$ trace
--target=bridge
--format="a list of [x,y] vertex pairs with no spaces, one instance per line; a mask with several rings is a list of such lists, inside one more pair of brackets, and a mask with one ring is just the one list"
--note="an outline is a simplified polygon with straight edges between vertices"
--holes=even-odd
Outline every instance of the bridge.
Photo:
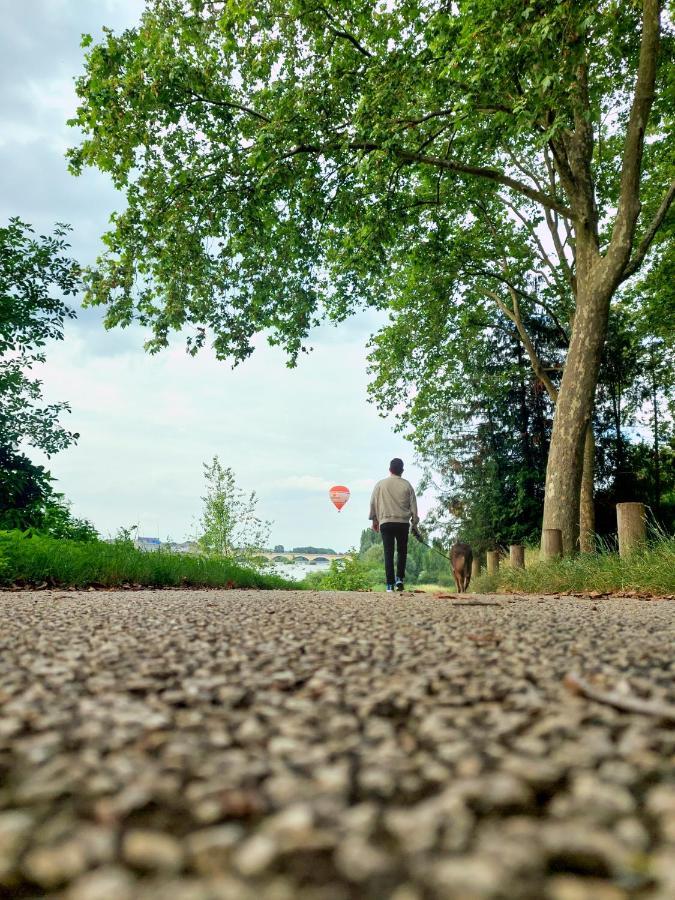
[[333,560],[351,558],[351,554],[322,554],[300,553],[288,551],[282,552],[265,551],[258,554],[271,562],[300,562],[313,564],[322,563],[329,563]]

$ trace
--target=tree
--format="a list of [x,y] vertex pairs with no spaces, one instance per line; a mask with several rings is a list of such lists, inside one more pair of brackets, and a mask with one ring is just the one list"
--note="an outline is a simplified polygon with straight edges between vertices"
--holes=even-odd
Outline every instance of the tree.
[[62,340],[65,321],[76,316],[62,298],[76,294],[80,286],[80,268],[76,262],[64,255],[69,245],[64,241],[69,227],[57,224],[53,236],[32,237],[33,228],[15,218],[6,226],[0,228],[0,400],[0,444],[7,448],[16,448],[22,443],[27,443],[51,455],[69,446],[80,436],[65,429],[59,422],[60,415],[70,409],[68,403],[43,404],[41,380],[29,377],[30,370],[37,364],[45,361],[45,346],[49,340]]
[[48,404],[43,403],[40,379],[30,377],[31,368],[45,361],[45,346],[49,340],[62,340],[65,321],[76,314],[62,298],[76,293],[80,283],[80,270],[76,262],[65,255],[67,226],[57,225],[52,236],[33,237],[33,228],[14,217],[6,226],[0,227],[0,528],[44,528],[48,510],[58,502],[53,492],[51,475],[42,466],[36,465],[20,450],[24,444],[32,445],[49,456],[69,446],[79,436],[61,426],[59,419],[70,408],[66,402]]
[[204,475],[206,483],[206,494],[202,498],[204,507],[200,524],[201,535],[198,540],[200,545],[206,552],[225,556],[241,558],[253,563],[257,554],[267,544],[271,523],[258,518],[256,514],[258,499],[254,491],[247,494],[237,486],[235,474],[230,467],[223,467],[216,454],[210,463],[204,463]]
[[[564,279],[570,293],[572,328],[563,376],[559,387],[547,468],[543,526],[561,528],[567,551],[577,544],[583,454],[613,295],[642,265],[675,197],[668,129],[672,121],[672,30],[657,0],[599,5],[591,0],[460,0],[398,0],[384,6],[365,0],[317,5],[308,0],[214,3],[209,0],[150,0],[139,26],[92,47],[77,89],[82,101],[75,121],[86,137],[70,155],[73,172],[97,164],[126,192],[127,206],[106,238],[109,250],[89,279],[89,302],[108,304],[107,325],[126,324],[136,318],[153,329],[150,351],[165,346],[171,329],[191,328],[187,344],[194,353],[212,332],[216,354],[240,360],[252,351],[252,335],[264,330],[296,359],[313,324],[324,315],[339,321],[361,304],[388,305],[385,274],[397,266],[413,245],[423,244],[435,228],[428,208],[441,206],[465,226],[474,219],[477,202],[486,197],[530,227],[541,244],[545,277]],[[509,291],[508,315],[518,324],[518,295]],[[548,230],[548,250],[539,230]]]

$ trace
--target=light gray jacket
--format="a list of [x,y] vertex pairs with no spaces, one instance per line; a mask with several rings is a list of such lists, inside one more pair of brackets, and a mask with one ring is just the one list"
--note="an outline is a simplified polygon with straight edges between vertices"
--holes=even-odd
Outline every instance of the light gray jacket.
[[416,497],[415,492],[410,482],[400,476],[391,475],[381,480],[374,487],[371,498],[369,518],[381,524],[390,523],[407,523],[411,521],[414,526],[419,522]]

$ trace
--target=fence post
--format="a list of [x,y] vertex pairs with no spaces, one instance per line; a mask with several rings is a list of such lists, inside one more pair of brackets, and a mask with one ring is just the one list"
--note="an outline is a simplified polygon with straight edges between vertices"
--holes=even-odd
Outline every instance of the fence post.
[[499,558],[500,554],[498,550],[487,551],[486,558],[487,556],[487,575],[496,575],[498,571],[499,567]]
[[478,557],[474,557],[472,561],[471,576],[474,580],[480,577],[481,569],[480,559]]
[[644,504],[637,502],[625,502],[616,504],[619,553],[621,557],[627,556],[646,542],[646,527],[645,508]]
[[512,568],[519,568],[521,569],[525,567],[525,549],[523,545],[518,544],[510,545],[510,564]]
[[543,529],[542,533],[541,552],[542,559],[546,560],[550,560],[562,557],[563,552],[562,537],[562,531],[559,529]]

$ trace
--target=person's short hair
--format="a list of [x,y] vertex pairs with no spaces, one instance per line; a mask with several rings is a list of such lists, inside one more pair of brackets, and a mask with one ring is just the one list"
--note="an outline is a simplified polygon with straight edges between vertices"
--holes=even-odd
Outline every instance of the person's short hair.
[[397,475],[401,475],[404,469],[403,461],[399,458],[393,458],[390,463],[389,469],[391,473]]

